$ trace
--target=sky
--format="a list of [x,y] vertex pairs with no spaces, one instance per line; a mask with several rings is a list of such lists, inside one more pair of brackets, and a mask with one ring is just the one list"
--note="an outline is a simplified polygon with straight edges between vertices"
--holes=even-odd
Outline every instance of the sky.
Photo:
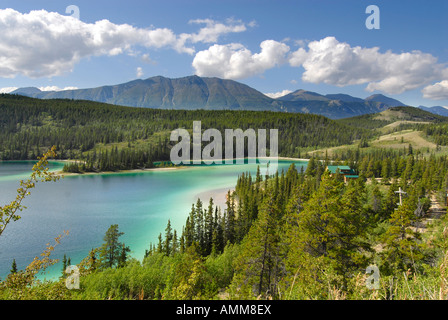
[[178,0],[153,1],[81,0],[1,0],[0,8],[0,92],[9,92],[15,88],[32,86],[45,90],[88,88],[124,83],[136,79],[144,79],[158,75],[175,78],[193,75],[224,78],[238,81],[274,97],[300,89],[312,91],[322,94],[343,93],[362,98],[380,93],[414,106],[448,106],[448,0],[419,1],[373,0]]

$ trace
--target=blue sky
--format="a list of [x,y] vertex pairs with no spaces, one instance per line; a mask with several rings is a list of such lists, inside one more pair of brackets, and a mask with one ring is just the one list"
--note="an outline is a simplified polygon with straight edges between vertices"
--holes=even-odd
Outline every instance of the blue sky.
[[[376,93],[381,93],[411,105],[448,106],[448,0],[421,1],[373,0],[306,0],[286,1],[280,0],[134,1],[27,0],[15,1],[3,0],[0,4],[0,28],[2,35],[0,42],[0,91],[5,92],[17,87],[35,86],[46,90],[68,88],[85,88],[126,82],[135,79],[160,75],[173,78],[196,74],[202,76],[214,76],[236,80],[249,85],[264,93],[284,93],[300,89],[323,93],[346,93],[363,98]],[[370,14],[365,13],[369,4],[379,7],[380,29],[367,29],[365,23]],[[79,21],[66,12],[66,8],[71,5],[79,7]]]

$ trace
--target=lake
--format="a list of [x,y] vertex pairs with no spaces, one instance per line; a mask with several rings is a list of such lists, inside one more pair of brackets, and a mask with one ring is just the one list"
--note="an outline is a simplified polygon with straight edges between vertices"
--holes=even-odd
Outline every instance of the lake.
[[[192,205],[199,197],[204,203],[204,207],[208,206],[209,199],[212,195],[217,205],[224,205],[226,191],[235,187],[238,175],[248,171],[255,177],[258,164],[235,164],[231,165],[213,165],[191,166],[179,169],[150,171],[139,171],[105,174],[68,175],[56,182],[38,183],[24,203],[27,208],[21,213],[22,219],[9,224],[0,238],[0,278],[4,279],[9,272],[14,258],[19,269],[24,268],[45,249],[47,243],[54,244],[54,238],[68,230],[70,235],[64,237],[51,256],[56,259],[61,259],[65,253],[73,265],[79,263],[92,248],[98,247],[102,244],[104,235],[111,224],[118,224],[120,231],[125,234],[119,239],[131,248],[131,257],[142,259],[150,243],[157,244],[159,232],[163,234],[168,220],[180,237],[182,229]],[[25,161],[0,162],[0,205],[5,205],[15,198],[20,179],[29,177],[33,163]],[[58,263],[39,278],[53,279],[61,275],[62,263]],[[306,161],[278,160],[278,169],[286,171],[292,162],[299,168],[306,165]],[[60,170],[63,166],[63,162],[50,162],[49,167],[53,170]]]

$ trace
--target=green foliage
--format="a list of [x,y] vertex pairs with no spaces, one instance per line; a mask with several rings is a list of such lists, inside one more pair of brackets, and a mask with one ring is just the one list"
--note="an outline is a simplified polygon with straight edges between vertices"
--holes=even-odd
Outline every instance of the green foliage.
[[47,166],[48,162],[48,158],[56,156],[55,147],[53,147],[45,153],[42,157],[38,158],[39,160],[32,168],[32,172],[30,176],[27,180],[20,180],[20,188],[17,189],[17,194],[16,199],[12,201],[8,204],[0,207],[0,236],[10,222],[19,220],[22,217],[17,213],[27,208],[22,203],[27,196],[30,195],[30,190],[34,188],[38,182],[57,181],[60,177],[53,172],[49,171]]
[[215,128],[224,134],[224,129],[279,129],[279,155],[300,157],[301,148],[309,149],[349,144],[362,136],[370,136],[369,132],[362,128],[353,128],[318,115],[262,111],[202,110],[168,110],[124,107],[86,101],[60,100],[41,100],[12,95],[2,94],[0,98],[0,160],[34,159],[45,148],[55,145],[60,159],[76,159],[80,162],[67,164],[65,171],[70,172],[95,171],[109,171],[126,169],[150,168],[155,161],[164,161],[169,160],[170,147],[175,143],[169,142],[169,133],[178,128],[191,129],[193,121],[201,119],[202,129]]
[[104,242],[99,251],[100,267],[104,268],[121,267],[126,263],[127,253],[131,250],[123,243],[119,242],[119,237],[123,235],[123,232],[119,232],[117,223],[109,227],[103,239]]
[[[118,240],[122,234],[114,224],[106,233],[103,247],[93,249],[79,265],[81,277],[81,289],[68,291],[61,280],[51,283],[34,282],[34,272],[52,263],[48,251],[44,258],[32,263],[30,269],[13,272],[0,284],[0,297],[7,299],[214,299],[254,299],[258,298],[289,299],[429,299],[446,298],[448,294],[447,221],[443,219],[433,235],[423,235],[415,228],[428,212],[431,195],[440,191],[444,194],[448,186],[448,157],[423,157],[415,150],[370,150],[366,148],[336,154],[334,164],[350,165],[360,178],[346,182],[340,174],[331,175],[324,169],[330,160],[310,159],[306,170],[299,170],[293,165],[286,171],[263,177],[258,169],[255,177],[243,172],[238,178],[234,192],[228,192],[225,210],[219,209],[211,198],[206,204],[199,198],[192,206],[181,232],[173,229],[169,219],[157,245],[151,244],[142,262],[128,257],[128,248]],[[167,125],[160,132],[172,125],[183,123],[187,128],[192,116],[205,115],[206,122],[213,123],[205,111],[186,111],[125,110],[112,106],[104,110],[87,106],[85,110],[93,120],[99,111],[109,116],[117,112],[125,117],[134,112],[142,116],[159,114],[158,125]],[[366,268],[368,264],[379,265],[381,273],[380,289],[371,290],[366,287]],[[213,113],[224,124],[239,124],[252,125],[245,113],[241,113],[241,122],[226,120],[227,111]],[[119,163],[120,149],[112,148],[106,158],[112,163]],[[282,121],[298,115],[275,115],[271,121]],[[258,125],[265,114],[248,113]],[[402,205],[398,205],[399,199],[396,192],[400,187],[405,193]],[[76,164],[81,171],[89,166],[87,161]],[[289,130],[296,127],[291,120]]]

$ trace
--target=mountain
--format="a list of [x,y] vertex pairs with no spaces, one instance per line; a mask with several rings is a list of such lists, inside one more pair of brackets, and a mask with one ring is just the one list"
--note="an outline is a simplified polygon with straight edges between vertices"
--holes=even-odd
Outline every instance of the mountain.
[[288,94],[279,98],[278,99],[278,100],[285,101],[329,101],[330,99],[324,96],[314,92],[308,91],[301,89]]
[[405,106],[407,105],[395,99],[387,97],[381,94],[374,94],[376,95],[372,95],[366,98],[365,101],[370,102],[375,102],[392,107]]
[[400,102],[382,95],[374,95],[364,100],[344,94],[322,95],[318,93],[304,90],[298,90],[277,99],[272,98],[244,84],[231,80],[208,77],[200,77],[195,75],[174,79],[158,76],[145,79],[140,79],[121,84],[103,86],[94,88],[54,91],[42,91],[37,88],[30,87],[18,89],[10,93],[43,99],[64,99],[87,100],[125,106],[168,109],[184,109],[191,110],[195,109],[218,110],[226,109],[235,110],[274,111],[318,114],[333,119],[345,118],[360,115],[380,112],[392,106],[404,105]]
[[385,110],[391,107],[406,105],[399,101],[380,94],[373,95],[365,99],[355,97],[345,94],[332,94],[322,95],[318,93],[300,89],[286,95],[277,99],[283,103],[282,110],[290,112],[313,113],[324,115],[332,119],[338,119],[351,117],[360,115],[377,113]]
[[331,100],[340,100],[346,102],[358,102],[363,103],[364,101],[363,99],[351,96],[347,94],[344,94],[341,93],[337,94],[328,94],[324,96],[328,98]]
[[11,94],[16,94],[33,97],[33,96],[41,94],[42,92],[41,90],[35,87],[23,87],[25,88],[21,88],[14,90],[16,91],[11,92]]
[[448,108],[447,108],[440,106],[427,107],[423,106],[419,106],[420,109],[430,112],[434,114],[440,115],[443,116],[448,116]]
[[260,92],[246,85],[230,80],[225,80],[217,78],[204,78],[193,76],[171,79],[159,76],[141,80],[135,80],[122,84],[85,89],[54,91],[41,91],[35,87],[38,92],[27,89],[26,90],[18,89],[11,94],[20,94],[36,98],[47,99],[67,99],[88,100],[126,106],[171,109],[224,109],[247,110],[273,110],[272,104],[273,100]]

